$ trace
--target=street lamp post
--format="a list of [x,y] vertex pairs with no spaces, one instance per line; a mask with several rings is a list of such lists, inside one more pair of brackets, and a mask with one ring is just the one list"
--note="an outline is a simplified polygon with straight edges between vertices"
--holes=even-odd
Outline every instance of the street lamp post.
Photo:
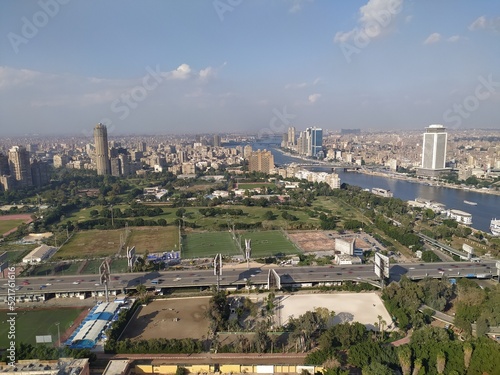
[[113,209],[113,205],[111,205],[110,208],[111,208],[111,212],[112,226],[114,229],[114,218]]
[[58,336],[58,347],[62,346],[61,345],[60,330],[60,322],[56,322],[55,325],[57,326]]

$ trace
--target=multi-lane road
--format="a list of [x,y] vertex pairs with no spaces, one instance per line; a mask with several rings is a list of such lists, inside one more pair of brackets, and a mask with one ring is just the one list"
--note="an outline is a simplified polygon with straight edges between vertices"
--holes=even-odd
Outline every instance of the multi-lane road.
[[[149,288],[159,289],[180,288],[206,288],[217,284],[217,278],[212,270],[176,270],[146,273],[132,273],[112,274],[108,285],[110,290],[124,292],[133,289],[142,284]],[[373,264],[361,265],[327,266],[292,267],[278,267],[274,269],[279,276],[282,286],[321,285],[349,280],[358,281],[377,281]],[[497,271],[494,261],[484,261],[480,263],[463,262],[395,264],[391,265],[391,279],[398,280],[403,274],[412,279],[421,279],[427,277],[443,277],[454,278],[480,276],[496,277]],[[100,292],[104,291],[104,286],[100,283],[98,275],[80,275],[70,276],[18,277],[15,281],[15,295],[37,295],[44,294],[48,296],[55,293]],[[242,288],[248,285],[259,286],[267,285],[268,281],[269,268],[234,269],[228,264],[224,269],[219,281],[222,287]],[[0,286],[0,296],[7,296],[10,288],[5,278],[5,283]]]

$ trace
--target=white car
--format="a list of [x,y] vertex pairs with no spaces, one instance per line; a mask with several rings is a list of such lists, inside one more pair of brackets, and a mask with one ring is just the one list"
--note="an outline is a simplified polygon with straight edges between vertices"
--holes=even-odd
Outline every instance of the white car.
[[80,283],[77,281],[75,281],[71,284],[77,285]]

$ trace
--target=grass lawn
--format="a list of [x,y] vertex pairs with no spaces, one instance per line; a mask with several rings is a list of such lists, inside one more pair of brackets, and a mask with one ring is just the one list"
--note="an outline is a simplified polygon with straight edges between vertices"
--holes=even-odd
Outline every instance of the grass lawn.
[[12,229],[16,228],[26,220],[22,219],[12,219],[10,220],[0,220],[0,234],[3,234],[7,232]]
[[[58,339],[58,331],[55,323],[59,322],[61,336],[73,323],[73,322],[85,308],[59,308],[55,309],[25,310],[17,310],[16,325],[16,343],[18,344],[22,342],[36,344],[35,335],[52,335],[52,340],[54,344]],[[0,347],[5,349],[8,345],[8,337],[7,333],[9,328],[9,324],[5,324],[7,319],[6,310],[4,310],[0,312],[2,323],[0,326]]]
[[83,231],[75,233],[71,239],[54,255],[53,259],[77,259],[103,257],[116,254],[118,251],[120,243],[120,234],[124,237],[125,229],[118,229],[116,230],[95,230]]
[[188,258],[194,258],[211,257],[219,253],[223,255],[242,255],[229,232],[201,232],[196,233],[188,233],[183,242],[181,257],[185,259]]
[[[179,231],[177,226],[167,226],[165,227],[129,227],[130,233],[126,245],[130,247],[135,246],[137,254],[144,254],[147,249],[150,252],[160,252],[173,250],[177,250],[179,242]],[[124,250],[122,255],[126,255]]]
[[103,261],[103,259],[96,259],[88,261],[85,267],[82,271],[82,274],[98,274],[99,272],[99,268]]
[[118,259],[113,259],[110,265],[110,270],[112,274],[115,273],[123,273],[127,272],[128,268],[128,262],[126,258],[120,258]]
[[53,270],[55,265],[51,263],[47,263],[49,264],[43,264],[35,267],[35,268],[30,274],[30,276],[47,276],[52,274]]
[[247,232],[241,233],[242,248],[245,249],[245,239],[251,239],[251,257],[254,258],[270,256],[281,254],[285,254],[285,255],[302,253],[295,245],[286,238],[281,231],[260,231],[258,232]]

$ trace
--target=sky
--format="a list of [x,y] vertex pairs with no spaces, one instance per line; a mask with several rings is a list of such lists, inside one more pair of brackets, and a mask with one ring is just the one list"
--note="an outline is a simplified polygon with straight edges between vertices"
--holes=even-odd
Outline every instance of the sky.
[[84,134],[90,135],[96,123],[105,123],[110,134],[185,134],[227,132],[269,134],[282,134],[289,125],[301,130],[314,125],[333,132],[347,127],[371,130],[422,129],[431,124],[442,124],[451,129],[486,128],[500,129],[500,2],[496,0],[471,1],[467,0],[418,1],[414,0],[164,0],[2,0],[0,6],[0,136]]

